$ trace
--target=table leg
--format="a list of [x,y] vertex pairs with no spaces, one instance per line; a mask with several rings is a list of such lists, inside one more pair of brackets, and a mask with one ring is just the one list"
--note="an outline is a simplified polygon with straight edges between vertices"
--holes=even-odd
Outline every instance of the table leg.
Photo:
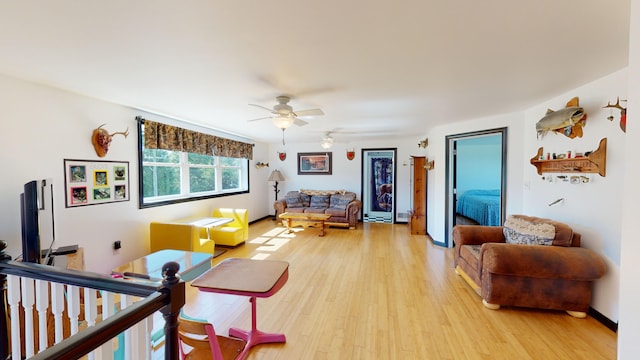
[[319,236],[322,237],[326,234],[324,232],[325,228],[325,225],[324,220],[321,220],[320,223],[320,232]]
[[292,233],[293,232],[292,229],[292,223],[293,219],[292,218],[288,218],[287,221],[287,225],[288,233]]
[[251,330],[244,330],[233,327],[229,329],[229,336],[239,338],[246,341],[246,345],[244,349],[237,359],[244,359],[252,347],[260,344],[269,343],[286,343],[286,338],[284,334],[266,333],[257,329],[256,302],[256,298],[251,296],[250,300],[252,308],[252,326]]

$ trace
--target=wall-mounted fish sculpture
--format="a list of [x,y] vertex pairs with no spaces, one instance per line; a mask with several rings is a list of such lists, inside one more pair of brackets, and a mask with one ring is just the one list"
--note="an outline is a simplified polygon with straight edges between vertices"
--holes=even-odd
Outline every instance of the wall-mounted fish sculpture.
[[578,106],[578,98],[576,97],[567,103],[567,107],[563,109],[555,111],[548,109],[544,117],[536,123],[537,138],[542,139],[549,131],[553,131],[562,133],[566,136],[571,138],[578,137],[582,137],[582,126],[584,125],[587,116],[583,108]]

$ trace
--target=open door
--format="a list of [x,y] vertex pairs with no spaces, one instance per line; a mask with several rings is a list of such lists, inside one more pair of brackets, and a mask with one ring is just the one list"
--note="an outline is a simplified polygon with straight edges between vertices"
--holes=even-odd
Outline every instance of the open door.
[[457,224],[501,225],[504,221],[506,204],[506,169],[507,127],[488,130],[446,136],[446,193],[445,242],[438,245],[450,247],[454,245],[451,240],[453,227]]
[[362,200],[363,206],[362,210],[363,222],[395,223],[395,189],[396,167],[396,148],[393,149],[362,149]]

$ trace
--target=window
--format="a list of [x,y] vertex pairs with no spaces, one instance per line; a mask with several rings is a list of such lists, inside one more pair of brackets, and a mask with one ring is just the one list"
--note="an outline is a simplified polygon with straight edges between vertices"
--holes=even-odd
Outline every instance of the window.
[[208,198],[249,192],[248,159],[223,157],[160,149],[148,149],[144,147],[143,125],[141,126],[139,139],[140,192],[139,208],[142,208],[203,199]]

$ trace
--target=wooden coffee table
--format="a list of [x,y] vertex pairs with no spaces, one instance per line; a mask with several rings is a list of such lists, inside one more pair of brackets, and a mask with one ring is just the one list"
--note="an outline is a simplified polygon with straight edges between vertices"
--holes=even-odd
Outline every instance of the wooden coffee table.
[[286,220],[288,231],[290,234],[292,231],[292,227],[297,226],[311,227],[320,228],[320,232],[319,236],[324,236],[325,221],[329,219],[332,216],[330,214],[310,213],[292,213],[286,212],[279,215],[280,218]]

